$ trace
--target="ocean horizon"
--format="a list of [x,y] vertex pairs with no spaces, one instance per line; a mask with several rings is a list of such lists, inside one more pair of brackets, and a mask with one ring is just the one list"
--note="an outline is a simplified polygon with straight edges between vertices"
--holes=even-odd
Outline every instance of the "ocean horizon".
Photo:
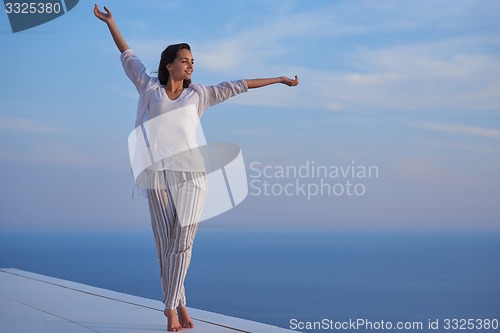
[[[343,322],[361,319],[374,322],[423,322],[424,328],[417,331],[425,332],[429,322],[439,320],[442,326],[445,319],[500,319],[500,232],[370,232],[319,230],[251,230],[216,228],[200,228],[195,240],[192,260],[186,282],[188,306],[292,329],[302,323],[304,332],[318,332],[326,329],[307,329],[306,323],[334,321]],[[139,296],[159,300],[162,296],[159,277],[159,272],[152,232],[0,232],[0,268],[15,268]]]

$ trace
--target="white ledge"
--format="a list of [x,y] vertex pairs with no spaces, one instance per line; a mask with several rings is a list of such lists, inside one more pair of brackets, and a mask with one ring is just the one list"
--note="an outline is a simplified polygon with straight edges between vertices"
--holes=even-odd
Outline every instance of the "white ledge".
[[[64,280],[15,269],[0,269],[0,320],[2,332],[17,333],[81,333],[96,332],[103,333],[166,332],[166,320],[162,313],[164,307],[161,302]],[[238,332],[255,333],[283,333],[298,332],[261,323],[201,310],[190,308],[189,311],[196,328],[183,330],[187,333],[234,333]]]

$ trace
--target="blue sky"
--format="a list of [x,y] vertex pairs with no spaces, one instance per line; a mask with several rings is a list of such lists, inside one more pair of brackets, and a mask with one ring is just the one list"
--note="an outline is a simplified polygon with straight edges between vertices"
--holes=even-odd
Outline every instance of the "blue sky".
[[[299,167],[309,162],[327,167],[378,166],[378,178],[356,180],[367,190],[362,196],[318,196],[251,195],[235,209],[202,223],[206,226],[283,228],[296,227],[370,230],[500,230],[500,34],[500,27],[496,15],[500,10],[499,1],[212,1],[114,1],[101,2],[112,10],[122,33],[151,73],[156,70],[160,52],[171,43],[190,42],[195,60],[194,81],[211,85],[226,80],[299,74],[300,87],[275,86],[251,91],[210,109],[201,120],[208,141],[228,141],[240,144],[249,176],[257,176],[249,165]],[[0,36],[2,48],[0,103],[0,208],[0,230],[150,229],[147,202],[141,197],[131,198],[133,183],[127,149],[127,136],[133,129],[138,94],[123,72],[118,53],[104,24],[93,17],[92,4],[82,0],[72,11],[39,27],[13,34],[4,11],[0,15]],[[296,179],[267,179],[279,185]],[[308,185],[319,179],[300,179]]]

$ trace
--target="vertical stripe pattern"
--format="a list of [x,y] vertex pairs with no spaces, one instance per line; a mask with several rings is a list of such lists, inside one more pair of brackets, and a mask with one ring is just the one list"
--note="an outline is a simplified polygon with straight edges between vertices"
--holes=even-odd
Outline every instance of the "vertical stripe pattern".
[[[151,218],[152,227],[160,266],[160,274],[163,292],[163,301],[166,309],[173,309],[177,307],[186,305],[186,299],[184,287],[184,282],[191,259],[193,243],[207,191],[207,178],[205,173],[199,172],[171,171],[166,170],[162,171],[151,171],[148,177],[148,202]],[[182,215],[182,222],[178,219]]]

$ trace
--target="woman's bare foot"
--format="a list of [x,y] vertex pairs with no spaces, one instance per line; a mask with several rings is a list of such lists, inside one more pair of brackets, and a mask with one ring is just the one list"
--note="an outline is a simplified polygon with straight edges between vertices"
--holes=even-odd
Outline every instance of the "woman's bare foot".
[[177,312],[178,318],[180,323],[183,328],[194,328],[194,324],[191,319],[189,315],[186,307],[179,307],[177,308]]
[[167,318],[167,330],[173,332],[178,332],[183,331],[182,327],[178,320],[176,315],[176,311],[174,309],[170,310],[164,310],[164,314]]

